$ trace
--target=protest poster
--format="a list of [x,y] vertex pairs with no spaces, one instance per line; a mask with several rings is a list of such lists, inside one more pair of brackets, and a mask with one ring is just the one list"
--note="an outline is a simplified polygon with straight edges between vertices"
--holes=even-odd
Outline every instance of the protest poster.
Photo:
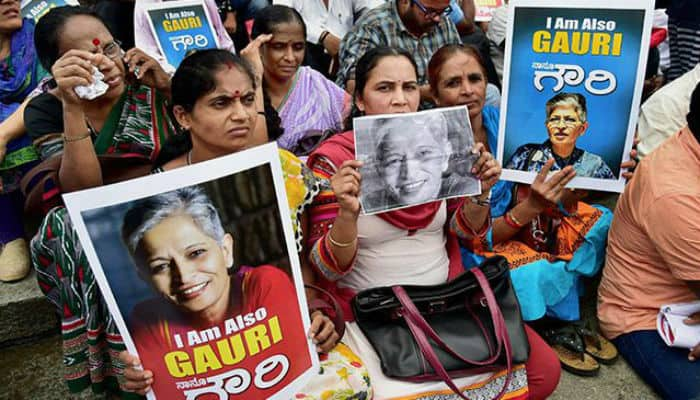
[[33,19],[35,23],[52,8],[64,6],[78,6],[79,2],[76,0],[22,0],[20,5],[21,9],[21,13],[23,17]]
[[144,368],[153,372],[154,380],[148,399],[176,399],[199,400],[238,398],[243,399],[290,399],[318,370],[318,358],[313,344],[307,337],[310,321],[277,146],[273,143],[224,157],[128,181],[64,195],[65,203],[101,292],[130,353],[138,355]]
[[153,3],[145,3],[143,7],[148,15],[149,24],[160,51],[170,65],[176,69],[190,51],[200,49],[210,49],[219,47],[218,38],[212,24],[212,18],[202,0],[177,0]]
[[379,115],[360,117],[353,119],[356,158],[365,164],[360,168],[361,177],[360,203],[364,214],[368,215],[455,197],[470,196],[482,193],[480,181],[471,174],[471,168],[478,156],[470,153],[475,143],[466,106],[458,106],[411,113]]
[[503,6],[503,0],[474,0],[475,5],[476,9],[475,16],[475,21],[480,22],[486,22],[491,21],[492,17],[493,9]]
[[603,0],[568,0],[557,3],[532,0],[512,1],[509,8],[504,69],[503,99],[501,109],[497,157],[504,167],[502,178],[529,184],[548,159],[555,158],[554,171],[571,164],[578,173],[567,187],[620,192],[625,186],[620,164],[629,159],[641,96],[651,28],[653,0],[630,0],[613,4]]

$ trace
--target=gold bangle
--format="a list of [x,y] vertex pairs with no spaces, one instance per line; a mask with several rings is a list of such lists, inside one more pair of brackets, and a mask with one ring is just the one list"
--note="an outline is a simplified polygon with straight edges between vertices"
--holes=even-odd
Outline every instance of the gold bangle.
[[344,243],[338,242],[334,240],[330,232],[330,230],[327,235],[327,237],[331,244],[339,248],[346,248],[351,246],[356,243],[357,238],[356,238],[349,242]]
[[509,218],[517,225],[521,227],[523,227],[525,224],[522,223],[515,217],[513,212],[511,211],[513,210],[509,210],[508,213]]
[[74,138],[69,138],[64,134],[63,138],[65,143],[68,143],[80,141],[87,138],[91,136],[91,132],[88,130],[89,131],[85,134]]

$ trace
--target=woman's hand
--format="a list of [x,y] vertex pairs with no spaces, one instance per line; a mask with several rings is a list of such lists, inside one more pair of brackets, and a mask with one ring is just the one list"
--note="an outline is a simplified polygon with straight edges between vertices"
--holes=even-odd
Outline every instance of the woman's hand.
[[273,34],[262,34],[253,40],[238,54],[250,64],[254,71],[256,76],[256,83],[261,85],[264,68],[262,62],[262,58],[260,48],[262,45],[268,42],[273,38]]
[[122,385],[122,387],[125,391],[137,393],[143,396],[150,390],[153,382],[153,375],[151,371],[141,369],[140,360],[135,356],[125,351],[124,351],[119,354],[120,361],[125,364],[124,373],[125,380]]
[[165,72],[157,61],[138,48],[132,48],[125,53],[124,61],[128,68],[128,73],[133,73],[138,80],[145,85],[166,92],[170,92],[170,76]]
[[348,160],[343,162],[338,171],[331,177],[330,181],[332,189],[340,206],[341,211],[347,212],[354,216],[359,215],[360,207],[360,203],[359,199],[361,176],[358,170],[362,165],[362,162],[357,160]]
[[482,193],[488,193],[493,186],[498,182],[501,174],[501,167],[497,160],[495,160],[492,154],[486,151],[483,143],[477,143],[472,150],[472,153],[479,155],[479,157],[471,169],[471,173],[481,180]]
[[58,59],[51,68],[51,73],[57,85],[57,95],[64,103],[75,104],[80,104],[82,100],[77,95],[74,89],[78,86],[89,86],[93,81],[93,69],[96,64],[97,59],[100,55],[81,50],[71,49]]
[[574,178],[576,174],[572,166],[568,166],[555,173],[548,179],[546,178],[554,163],[554,159],[549,159],[537,175],[530,187],[530,195],[527,199],[530,206],[540,212],[552,204],[556,204],[561,201],[565,191],[565,186]]
[[316,347],[317,351],[321,353],[327,353],[337,344],[340,338],[331,319],[325,315],[318,309],[311,314],[311,325],[309,331],[309,338],[311,338]]
[[630,152],[630,159],[620,164],[621,169],[627,169],[627,172],[622,173],[622,177],[624,177],[628,182],[634,174],[634,171],[638,163],[638,157],[637,146],[640,141],[640,138],[635,137],[633,146]]

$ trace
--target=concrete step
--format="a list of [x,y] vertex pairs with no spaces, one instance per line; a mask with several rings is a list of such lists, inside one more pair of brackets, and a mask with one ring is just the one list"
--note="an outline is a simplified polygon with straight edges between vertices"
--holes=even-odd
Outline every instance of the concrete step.
[[21,281],[13,283],[0,283],[0,323],[0,348],[17,343],[31,341],[39,337],[43,337],[50,333],[58,333],[59,323],[53,307],[47,300],[39,288],[34,270],[30,275]]

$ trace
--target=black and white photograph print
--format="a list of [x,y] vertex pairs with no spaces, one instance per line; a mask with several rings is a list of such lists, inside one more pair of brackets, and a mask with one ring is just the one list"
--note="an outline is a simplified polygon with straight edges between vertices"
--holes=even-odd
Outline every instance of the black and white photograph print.
[[478,157],[470,152],[475,144],[466,106],[459,106],[402,114],[381,115],[355,118],[353,122],[355,135],[356,158],[364,163],[360,170],[361,180],[360,200],[364,214],[369,215],[454,197],[471,196],[481,193],[480,181],[471,174],[471,167]]

